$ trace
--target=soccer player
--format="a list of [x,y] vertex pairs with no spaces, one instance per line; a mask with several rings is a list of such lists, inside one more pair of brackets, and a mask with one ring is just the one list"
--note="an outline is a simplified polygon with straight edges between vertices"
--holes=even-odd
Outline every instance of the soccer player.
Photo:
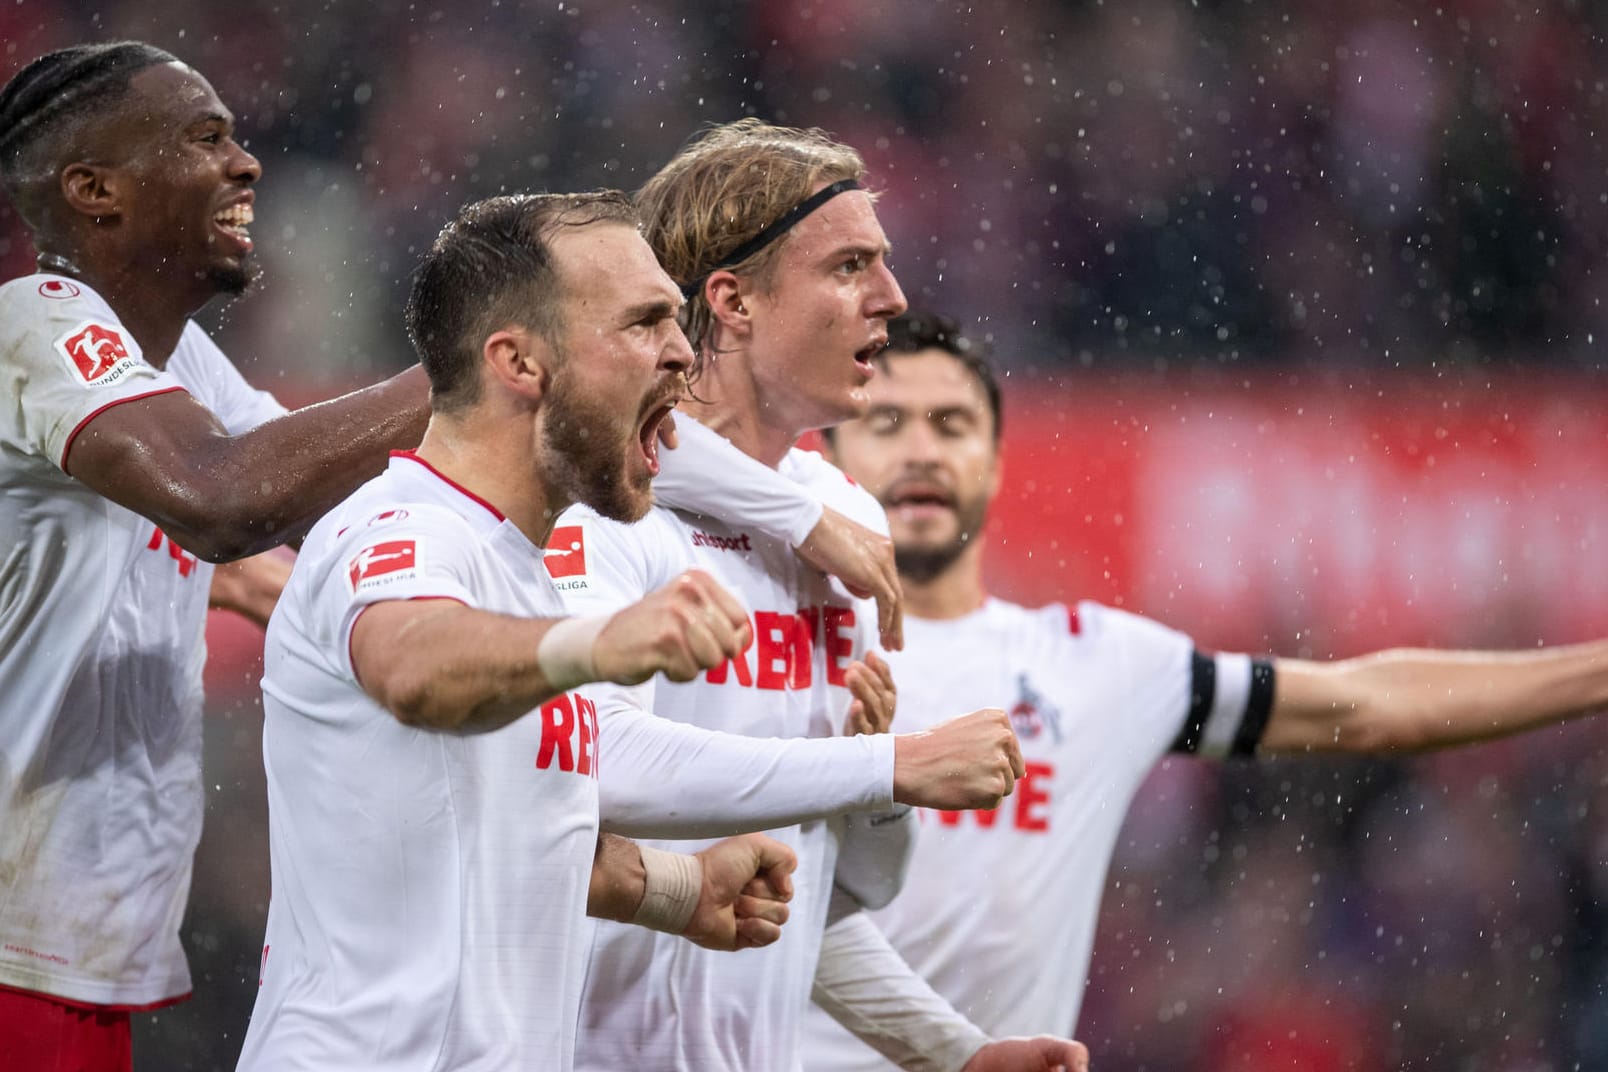
[[[866,417],[830,432],[827,454],[886,507],[907,599],[907,649],[892,659],[902,690],[900,722],[918,729],[936,697],[950,703],[1010,703],[1028,767],[1011,805],[989,815],[927,814],[914,850],[908,890],[889,906],[870,914],[905,959],[961,1010],[989,1031],[1072,1030],[1076,1023],[1083,985],[1090,956],[1100,893],[1127,804],[1150,769],[1168,752],[1210,757],[1312,752],[1395,753],[1484,740],[1599,709],[1608,702],[1608,642],[1521,653],[1393,650],[1331,663],[1200,652],[1189,638],[1151,620],[1090,602],[1028,609],[990,597],[982,584],[983,524],[999,479],[1000,391],[984,355],[946,319],[922,316],[895,321]],[[819,1012],[811,1017],[806,1066],[824,1072],[889,1066]]]
[[723,812],[764,811],[780,791],[828,810],[889,805],[901,778],[915,778],[915,799],[955,796],[950,783],[982,783],[959,800],[997,801],[1013,775],[1002,713],[990,748],[956,749],[951,730],[925,735],[896,760],[889,740],[757,741],[641,717],[602,723],[581,685],[598,680],[637,683],[659,671],[678,681],[737,656],[753,639],[744,611],[707,574],[683,570],[646,598],[614,613],[553,624],[560,598],[541,551],[558,514],[573,501],[625,522],[648,509],[662,423],[685,393],[692,353],[675,320],[682,299],[637,231],[635,209],[623,194],[505,196],[469,206],[442,232],[415,278],[407,322],[432,383],[432,419],[418,452],[405,453],[313,528],[270,625],[266,648],[264,757],[268,776],[273,883],[260,995],[241,1059],[241,1068],[569,1068],[590,937],[584,914],[642,924],[722,950],[774,941],[794,855],[783,845],[754,834],[682,856],[599,835],[599,781],[618,755],[650,754],[641,791],[671,815],[701,815],[708,796],[735,795]]
[[[857,153],[821,134],[744,121],[715,129],[692,143],[644,186],[638,197],[653,250],[690,299],[685,322],[704,367],[687,411],[732,441],[752,469],[775,468],[835,509],[879,529],[885,525],[876,503],[818,457],[793,449],[800,434],[862,413],[874,357],[886,339],[886,322],[904,309],[904,297],[886,262],[887,243],[868,193],[858,185],[864,169]],[[581,508],[561,518],[551,547],[571,553],[562,562],[549,557],[573,613],[590,613],[627,605],[688,568],[708,570],[739,597],[753,625],[752,646],[689,682],[652,684],[634,694],[604,689],[595,694],[607,740],[602,747],[604,791],[633,763],[616,751],[609,720],[649,709],[667,720],[761,737],[826,738],[838,733],[851,703],[851,666],[862,661],[886,687],[885,668],[873,651],[874,613],[837,584],[798,563],[783,541],[746,524],[658,506],[636,525],[623,525]],[[768,832],[798,852],[793,921],[777,943],[753,955],[720,958],[640,929],[600,923],[587,982],[576,1067],[591,1069],[792,1069],[800,1064],[800,1034],[835,883],[864,901],[883,904],[897,887],[909,812],[853,822],[802,817]],[[949,1023],[914,1014],[897,989],[865,996],[884,1009],[866,1028],[898,1034],[913,1069],[1078,1067],[1086,1056],[1077,1044],[1059,1039],[990,1041],[947,1009]],[[742,467],[733,465],[727,480],[743,481]]]
[[[242,293],[252,281],[252,206],[259,165],[233,138],[232,117],[202,77],[161,49],[125,42],[65,49],[34,60],[0,90],[0,184],[34,235],[41,271],[0,286],[0,502],[0,874],[0,1052],[8,1069],[130,1067],[128,1011],[159,1007],[187,996],[190,982],[178,936],[201,819],[200,743],[203,633],[213,562],[239,558],[292,537],[382,465],[386,449],[418,442],[426,417],[426,381],[419,371],[294,414],[249,386],[189,316],[216,297]],[[219,585],[219,600],[262,613],[261,585]]]

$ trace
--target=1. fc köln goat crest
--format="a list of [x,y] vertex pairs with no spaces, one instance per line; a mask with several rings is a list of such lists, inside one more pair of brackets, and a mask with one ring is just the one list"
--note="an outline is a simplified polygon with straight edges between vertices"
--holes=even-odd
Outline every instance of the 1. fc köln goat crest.
[[1018,698],[1008,711],[1015,732],[1022,740],[1035,740],[1048,729],[1053,743],[1060,744],[1062,737],[1060,713],[1056,707],[1038,693],[1032,686],[1025,672],[1018,675]]

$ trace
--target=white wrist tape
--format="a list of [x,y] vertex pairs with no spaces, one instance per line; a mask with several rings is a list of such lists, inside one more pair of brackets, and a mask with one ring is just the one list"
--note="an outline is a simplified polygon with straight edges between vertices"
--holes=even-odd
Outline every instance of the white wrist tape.
[[695,856],[661,850],[639,845],[645,873],[645,892],[641,903],[632,920],[637,925],[678,935],[685,932],[699,900],[702,881],[701,861]]
[[538,666],[553,688],[561,692],[598,680],[594,657],[594,649],[599,635],[611,619],[612,614],[592,617],[562,619],[550,627],[540,639],[536,654]]

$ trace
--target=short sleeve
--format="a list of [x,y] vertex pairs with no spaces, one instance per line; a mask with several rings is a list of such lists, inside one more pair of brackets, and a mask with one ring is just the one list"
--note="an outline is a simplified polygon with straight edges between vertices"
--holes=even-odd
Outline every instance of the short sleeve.
[[197,324],[190,322],[186,327],[179,351],[170,367],[179,376],[195,397],[215,415],[231,435],[238,435],[286,413],[287,409],[269,392],[252,387],[235,366]]
[[340,623],[335,631],[349,660],[350,632],[362,610],[376,603],[400,600],[449,599],[473,608],[480,605],[474,582],[481,554],[474,533],[452,512],[414,506],[405,509],[379,510],[341,532],[325,555],[321,613]]
[[46,458],[64,470],[67,453],[77,433],[100,413],[112,406],[157,394],[185,389],[179,379],[146,363],[132,334],[119,322],[107,305],[81,284],[61,277],[35,275],[16,280],[0,289],[0,396],[17,401],[0,409],[0,440],[22,452]]

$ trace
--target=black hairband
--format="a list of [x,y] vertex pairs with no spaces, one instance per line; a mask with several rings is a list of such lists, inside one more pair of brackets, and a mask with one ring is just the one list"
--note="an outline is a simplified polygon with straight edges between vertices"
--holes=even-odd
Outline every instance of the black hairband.
[[681,287],[684,298],[690,300],[701,290],[711,273],[738,265],[773,242],[804,218],[837,195],[847,191],[862,188],[856,179],[834,181],[801,202],[750,239],[740,245],[706,273]]

